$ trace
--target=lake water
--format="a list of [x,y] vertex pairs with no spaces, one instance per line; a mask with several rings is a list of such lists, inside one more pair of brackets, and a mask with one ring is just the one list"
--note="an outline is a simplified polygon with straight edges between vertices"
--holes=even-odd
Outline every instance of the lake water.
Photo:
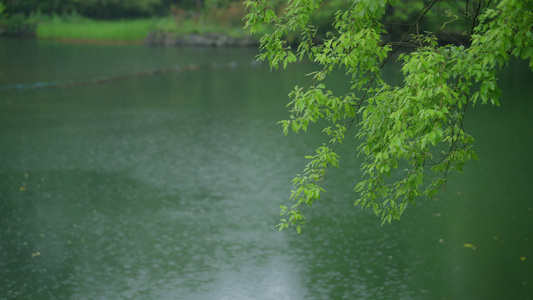
[[[319,133],[283,136],[277,121],[287,117],[287,95],[294,85],[306,82],[302,74],[315,70],[311,64],[296,64],[284,72],[271,72],[267,66],[254,63],[255,49],[152,48],[140,46],[65,45],[48,41],[1,39],[0,44],[0,299],[321,299],[533,299],[533,98],[533,76],[524,63],[513,63],[500,80],[503,91],[501,107],[479,106],[469,110],[465,126],[477,140],[475,148],[481,161],[468,164],[463,175],[453,175],[446,189],[436,199],[422,200],[406,211],[401,221],[381,227],[380,220],[372,212],[352,206],[357,196],[351,191],[361,173],[350,143],[341,148],[341,168],[331,171],[323,198],[307,211],[308,224],[299,236],[292,230],[277,232],[279,205],[286,204],[294,174],[302,171],[305,156],[324,141]],[[341,86],[345,79],[337,75],[331,84]]]

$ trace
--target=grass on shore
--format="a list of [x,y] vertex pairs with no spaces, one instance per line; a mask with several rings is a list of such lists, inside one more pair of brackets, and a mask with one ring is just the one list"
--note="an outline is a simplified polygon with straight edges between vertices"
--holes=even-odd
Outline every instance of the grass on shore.
[[154,30],[157,21],[153,19],[121,20],[111,21],[96,20],[92,20],[84,18],[77,18],[69,19],[57,17],[53,17],[48,20],[39,21],[36,34],[37,38],[62,39],[99,40],[130,41],[140,41],[144,39],[150,31]]
[[91,40],[114,41],[122,41],[131,42],[142,41],[151,31],[160,31],[178,35],[189,34],[223,33],[236,38],[244,36],[245,32],[241,26],[223,26],[211,24],[203,21],[181,20],[178,24],[173,17],[167,17],[148,19],[120,20],[93,20],[78,16],[66,17],[61,17],[56,16],[47,18],[41,18],[38,22],[36,34],[37,38],[50,39],[73,40]]

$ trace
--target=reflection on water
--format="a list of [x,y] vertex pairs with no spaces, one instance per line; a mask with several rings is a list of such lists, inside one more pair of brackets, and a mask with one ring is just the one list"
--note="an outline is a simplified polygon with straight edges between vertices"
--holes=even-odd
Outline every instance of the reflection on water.
[[[291,231],[277,233],[278,208],[288,197],[292,175],[304,165],[302,157],[322,142],[320,133],[284,138],[276,122],[286,116],[286,96],[301,74],[310,72],[310,65],[296,65],[287,72],[270,72],[267,66],[251,66],[254,50],[149,48],[138,46],[103,47],[6,40],[0,46],[0,52],[10,53],[10,61],[1,60],[0,69],[15,75],[0,77],[2,84],[38,81],[93,78],[102,74],[121,74],[154,66],[161,68],[192,63],[211,66],[188,72],[177,72],[74,88],[0,91],[0,283],[0,299],[533,299],[532,199],[528,190],[533,162],[530,156],[533,137],[530,73],[519,65],[503,75],[504,95],[501,108],[479,106],[470,111],[466,126],[477,139],[476,148],[481,160],[467,167],[464,175],[454,177],[439,198],[424,201],[407,211],[402,221],[382,227],[373,213],[353,207],[353,185],[360,174],[353,150],[346,145],[341,151],[343,168],[331,171],[324,198],[309,211],[309,224],[300,236]],[[240,67],[223,69],[211,63],[235,62]],[[23,60],[31,53],[30,63]]]

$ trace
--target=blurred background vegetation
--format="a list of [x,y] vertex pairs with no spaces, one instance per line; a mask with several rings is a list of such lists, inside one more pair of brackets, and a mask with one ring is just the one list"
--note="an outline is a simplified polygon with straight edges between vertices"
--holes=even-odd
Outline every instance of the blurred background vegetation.
[[[223,33],[236,37],[245,35],[243,19],[246,13],[242,0],[51,0],[47,1],[31,0],[0,0],[0,35],[46,38],[140,41],[151,32],[160,32],[176,34],[200,34],[212,32]],[[441,41],[448,43],[458,43],[464,40],[472,26],[471,17],[485,1],[452,0],[439,2],[419,25],[418,32],[429,31],[435,32]],[[431,0],[407,0],[398,2],[394,7],[389,6],[384,19],[391,39],[406,32],[421,10]],[[351,2],[344,0],[323,1],[321,8],[313,16],[313,22],[317,28],[317,41],[320,42],[332,28],[332,23],[336,11],[348,8]],[[271,4],[281,14],[286,4],[286,0],[273,0]],[[286,39],[291,43],[297,44],[299,40],[298,33],[289,34]],[[266,32],[270,30],[268,26],[262,29]]]
[[0,5],[0,35],[47,38],[141,40],[151,31],[160,31],[180,33],[230,32],[240,35],[244,35],[243,25],[244,7],[241,0],[67,0],[52,0],[48,1],[28,0],[1,0]]

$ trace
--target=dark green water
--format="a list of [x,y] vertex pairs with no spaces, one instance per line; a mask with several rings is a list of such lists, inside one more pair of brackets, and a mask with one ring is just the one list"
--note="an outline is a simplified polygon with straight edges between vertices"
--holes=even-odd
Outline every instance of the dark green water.
[[148,70],[180,67],[180,71],[65,88],[0,90],[0,299],[382,299],[533,299],[533,156],[533,75],[519,62],[503,73],[501,107],[479,106],[469,112],[466,127],[477,140],[476,149],[481,161],[469,164],[462,175],[454,175],[447,188],[436,199],[421,200],[404,214],[403,220],[383,227],[373,213],[352,206],[356,196],[351,192],[360,173],[351,147],[341,149],[343,167],[331,172],[323,199],[308,211],[309,224],[300,236],[292,231],[277,232],[278,208],[288,198],[291,178],[305,165],[303,157],[323,142],[318,134],[284,137],[276,122],[286,117],[287,94],[313,67],[309,65],[295,65],[286,72],[270,72],[267,66],[254,66],[255,50],[150,48],[139,46],[64,45],[50,42],[21,40],[0,40],[0,87],[24,83],[110,78]]

